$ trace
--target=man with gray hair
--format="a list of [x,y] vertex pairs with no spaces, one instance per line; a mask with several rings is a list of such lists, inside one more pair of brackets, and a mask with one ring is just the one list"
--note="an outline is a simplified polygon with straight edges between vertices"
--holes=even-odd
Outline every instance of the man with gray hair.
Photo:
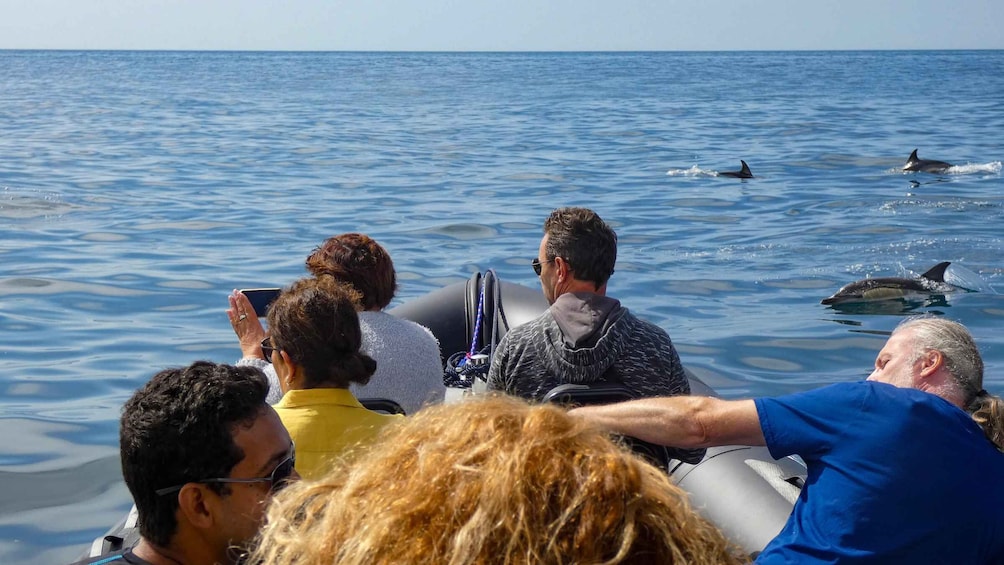
[[906,319],[895,330],[876,358],[875,368],[866,381],[838,384],[782,397],[732,401],[706,397],[655,398],[573,410],[573,414],[592,420],[604,429],[660,444],[682,447],[706,447],[731,444],[766,445],[775,458],[798,454],[805,460],[809,475],[786,525],[757,558],[758,563],[1004,563],[1004,457],[1004,401],[983,391],[983,362],[969,332],[961,324],[932,316]]

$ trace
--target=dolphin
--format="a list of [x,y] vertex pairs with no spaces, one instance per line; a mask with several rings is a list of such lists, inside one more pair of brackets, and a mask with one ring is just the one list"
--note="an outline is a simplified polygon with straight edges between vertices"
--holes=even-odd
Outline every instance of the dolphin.
[[903,166],[902,171],[917,172],[940,173],[953,166],[952,164],[942,161],[923,159],[919,159],[917,155],[917,149],[914,149],[908,159],[907,163]]
[[749,167],[745,161],[741,160],[742,168],[738,171],[724,171],[718,172],[718,176],[730,177],[743,179],[750,178],[754,178]]
[[920,294],[934,295],[947,293],[957,289],[952,285],[944,281],[945,271],[951,262],[941,262],[930,269],[915,279],[896,277],[885,277],[864,279],[846,285],[831,296],[822,300],[820,304],[829,305],[836,305],[865,302],[878,300],[903,299]]

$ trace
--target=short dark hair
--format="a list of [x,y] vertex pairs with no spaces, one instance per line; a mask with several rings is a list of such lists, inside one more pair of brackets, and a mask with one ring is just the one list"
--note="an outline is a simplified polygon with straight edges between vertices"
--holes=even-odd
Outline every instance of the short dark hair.
[[[149,541],[160,546],[169,544],[177,528],[178,499],[177,494],[160,496],[154,492],[158,489],[215,477],[227,477],[246,454],[232,440],[238,426],[250,426],[266,407],[267,380],[261,370],[251,367],[238,367],[198,360],[188,367],[167,369],[156,374],[124,404],[120,428],[120,445],[123,477],[132,495],[139,514],[140,534]],[[208,485],[224,493],[224,485]]]
[[295,363],[303,367],[305,372],[305,385],[309,388],[327,386],[346,388],[353,382],[365,385],[376,370],[376,361],[360,351],[362,337],[356,309],[358,294],[353,287],[328,275],[300,279],[283,291],[269,308],[267,320],[273,346],[286,352]]
[[306,261],[306,266],[309,272],[316,276],[327,274],[351,285],[361,294],[360,304],[364,310],[383,309],[392,301],[396,290],[396,275],[392,260],[386,250],[374,240],[365,234],[355,233],[346,233],[329,238],[313,251]]
[[546,259],[551,260],[561,256],[569,265],[575,278],[593,282],[598,290],[613,275],[617,252],[617,236],[613,229],[601,219],[599,215],[587,208],[565,207],[554,210],[544,223],[544,233],[549,237],[545,249]]

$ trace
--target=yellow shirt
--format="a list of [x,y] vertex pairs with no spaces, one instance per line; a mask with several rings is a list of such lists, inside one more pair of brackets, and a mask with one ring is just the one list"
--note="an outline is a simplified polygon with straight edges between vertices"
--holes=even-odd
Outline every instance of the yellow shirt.
[[384,425],[403,417],[399,415],[387,415],[369,410],[362,406],[348,389],[316,388],[312,389],[289,390],[274,407],[295,444],[296,456],[295,470],[305,479],[318,479],[329,471],[333,460],[352,446],[371,442]]

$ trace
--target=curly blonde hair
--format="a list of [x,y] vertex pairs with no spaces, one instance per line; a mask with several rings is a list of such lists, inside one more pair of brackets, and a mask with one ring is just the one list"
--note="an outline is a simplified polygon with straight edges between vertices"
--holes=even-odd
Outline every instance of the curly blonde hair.
[[720,532],[690,509],[686,493],[671,483],[667,475],[610,440],[606,435],[552,405],[531,406],[515,398],[496,396],[425,408],[402,424],[386,429],[382,438],[362,460],[341,465],[320,481],[292,485],[274,498],[252,564],[367,564],[374,563],[453,564],[716,563],[737,563],[742,559]]

